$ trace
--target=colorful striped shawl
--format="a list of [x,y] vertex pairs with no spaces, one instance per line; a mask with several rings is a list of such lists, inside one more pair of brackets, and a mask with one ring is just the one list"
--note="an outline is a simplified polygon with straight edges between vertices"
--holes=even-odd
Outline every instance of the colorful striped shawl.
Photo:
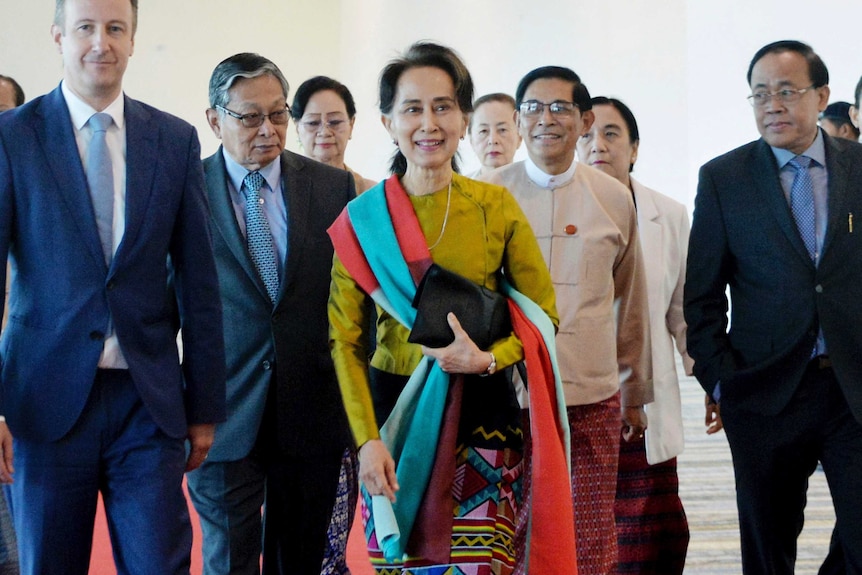
[[[554,327],[547,315],[538,305],[503,281],[503,289],[508,297],[514,330],[524,345],[528,376],[533,442],[533,500],[530,518],[529,559],[530,573],[541,575],[577,575],[569,462],[569,432],[554,344]],[[394,175],[351,201],[329,230],[337,255],[358,285],[383,309],[408,329],[413,325],[417,313],[411,304],[418,284],[432,260],[412,204]],[[427,455],[436,452],[450,378],[431,358],[426,356],[415,369],[390,416],[381,429],[381,437],[396,462],[396,474],[401,488],[390,512],[386,498],[375,498],[374,509],[378,541],[388,560],[396,561],[402,558],[432,471],[433,458]],[[395,516],[390,532],[386,532],[385,515]]]

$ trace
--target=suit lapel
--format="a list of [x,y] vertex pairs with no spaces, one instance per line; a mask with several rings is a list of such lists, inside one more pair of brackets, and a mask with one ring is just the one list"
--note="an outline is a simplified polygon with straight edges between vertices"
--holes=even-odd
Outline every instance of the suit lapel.
[[826,158],[828,178],[828,220],[821,257],[821,262],[838,230],[846,220],[848,211],[846,206],[847,198],[847,190],[851,183],[850,174],[854,166],[848,162],[841,146],[834,139],[824,135],[826,147]]
[[300,158],[287,151],[282,154],[282,177],[284,184],[284,198],[288,211],[288,255],[284,268],[285,272],[281,282],[279,300],[281,299],[288,285],[293,281],[298,263],[301,258],[303,240],[307,235],[307,227],[313,183],[303,172],[304,164]]
[[761,139],[753,149],[749,169],[755,181],[755,192],[759,197],[752,198],[754,205],[760,204],[765,205],[775,218],[779,227],[798,254],[807,264],[813,267],[813,263],[798,230],[791,211],[782,189],[775,159],[770,147]]
[[113,267],[121,260],[125,252],[134,242],[145,220],[153,189],[154,176],[159,163],[159,157],[157,146],[159,135],[158,123],[150,122],[150,113],[137,101],[125,97],[126,147],[126,161],[125,228],[122,239],[114,258]]
[[66,204],[70,212],[79,216],[74,219],[90,254],[101,266],[106,266],[95,221],[95,217],[83,167],[68,109],[59,86],[44,98],[37,113],[42,117],[43,121],[37,128],[37,134],[44,156],[57,184],[58,193]]
[[244,271],[256,285],[261,297],[269,301],[269,297],[264,284],[255,267],[247,248],[246,241],[239,226],[227,183],[227,175],[222,146],[214,155],[204,161],[205,174],[208,197],[214,228],[224,239],[225,243]]

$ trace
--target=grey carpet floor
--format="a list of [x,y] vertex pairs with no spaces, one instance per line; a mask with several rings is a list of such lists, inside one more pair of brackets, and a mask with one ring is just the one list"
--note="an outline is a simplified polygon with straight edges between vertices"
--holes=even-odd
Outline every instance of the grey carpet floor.
[[[678,469],[680,480],[680,494],[687,514],[691,535],[685,571],[685,575],[737,575],[741,574],[739,537],[732,463],[727,441],[723,431],[711,436],[706,436],[704,423],[703,390],[693,377],[681,376],[681,389],[686,443],[684,453],[678,457]],[[822,472],[816,471],[810,479],[804,529],[798,543],[797,575],[815,575],[827,552],[834,520],[834,513],[826,481]],[[681,365],[677,370],[682,373]]]

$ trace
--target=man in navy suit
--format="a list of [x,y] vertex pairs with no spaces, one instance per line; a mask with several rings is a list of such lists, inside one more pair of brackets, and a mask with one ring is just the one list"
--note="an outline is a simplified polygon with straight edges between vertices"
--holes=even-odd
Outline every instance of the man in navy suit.
[[[10,258],[12,274],[8,324],[0,340],[0,412],[9,422],[0,426],[0,476],[10,487],[22,574],[87,574],[98,492],[103,495],[118,573],[188,574],[192,531],[182,487],[183,472],[202,463],[212,442],[215,424],[225,418],[224,356],[221,315],[197,135],[189,124],[123,95],[122,80],[128,59],[133,53],[137,0],[58,0],[52,35],[64,61],[63,81],[56,90],[0,116],[0,262]],[[176,343],[177,311],[182,325],[184,360],[180,365]],[[170,274],[176,292],[168,290]]]
[[[751,61],[748,76],[755,119],[761,138],[715,159],[701,168],[689,247],[685,301],[689,353],[695,359],[694,373],[713,400],[720,402],[721,414],[733,457],[741,535],[743,568],[746,574],[793,574],[798,534],[802,529],[808,479],[820,460],[830,486],[848,573],[862,573],[862,355],[862,222],[862,145],[826,136],[816,123],[829,98],[828,70],[810,46],[796,41],[779,41],[761,48]],[[730,289],[731,319],[728,328],[726,288]]]
[[[264,574],[320,575],[343,453],[352,442],[329,351],[327,309],[333,248],[325,231],[356,192],[351,173],[335,169],[284,150],[289,111],[287,82],[275,63],[257,54],[241,53],[227,58],[215,68],[210,79],[208,121],[223,147],[204,161],[214,247],[225,322],[228,420],[216,428],[215,440],[207,462],[189,476],[190,492],[203,526],[204,574],[250,575],[260,573],[261,538]],[[262,525],[260,507],[266,508]]]

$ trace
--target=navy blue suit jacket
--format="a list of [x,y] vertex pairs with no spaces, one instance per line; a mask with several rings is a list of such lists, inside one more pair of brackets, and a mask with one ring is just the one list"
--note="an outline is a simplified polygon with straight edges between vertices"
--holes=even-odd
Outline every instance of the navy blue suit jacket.
[[[188,423],[217,423],[225,418],[224,355],[217,278],[212,252],[198,138],[193,127],[183,121],[126,97],[126,230],[109,270],[104,263],[93,211],[68,109],[59,87],[52,92],[0,116],[0,262],[10,257],[13,279],[9,303],[9,320],[0,340],[0,409],[16,437],[45,441],[56,440],[68,432],[81,413],[93,383],[105,333],[111,317],[133,381],[154,422],[170,437],[185,437]],[[179,308],[183,331],[184,361],[181,367],[175,342],[175,302]],[[176,303],[167,290],[169,258],[174,268]],[[0,285],[5,282],[5,266],[0,266]]]
[[218,270],[225,325],[224,337],[226,350],[228,419],[216,429],[215,441],[209,453],[208,461],[233,461],[247,456],[257,437],[270,385],[276,385],[277,443],[284,452],[297,455],[340,453],[352,442],[330,354],[327,307],[334,247],[325,231],[355,194],[354,178],[349,172],[333,168],[288,151],[283,152],[280,159],[285,201],[288,211],[288,254],[277,300],[273,305],[250,257],[229,194],[223,153],[221,149],[204,161],[214,247]]
[[[818,330],[822,328],[837,379],[856,419],[862,423],[862,230],[862,145],[825,136],[828,179],[828,223],[819,265],[815,267],[806,250],[781,187],[776,160],[769,146],[761,139],[716,158],[701,168],[688,254],[685,299],[688,352],[695,361],[694,373],[710,395],[720,380],[721,400],[747,410],[773,416],[781,411],[795,391],[811,356]],[[731,319],[728,333],[726,287],[730,286]]]

